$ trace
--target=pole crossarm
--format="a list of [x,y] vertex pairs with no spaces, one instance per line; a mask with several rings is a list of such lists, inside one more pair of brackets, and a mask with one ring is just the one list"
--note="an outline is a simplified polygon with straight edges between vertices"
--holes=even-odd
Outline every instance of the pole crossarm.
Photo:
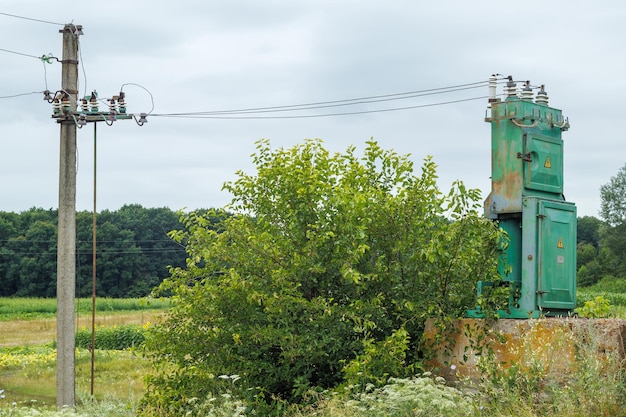
[[74,122],[79,129],[88,123],[104,122],[110,126],[116,121],[121,120],[134,120],[140,127],[147,122],[147,114],[142,112],[138,115],[127,112],[124,92],[107,100],[107,111],[100,111],[98,96],[95,90],[90,96],[86,96],[78,102],[76,99],[72,105],[72,100],[70,95],[73,91],[60,90],[54,93],[54,98],[50,91],[45,90],[43,99],[53,104],[53,112],[51,117],[59,123]]

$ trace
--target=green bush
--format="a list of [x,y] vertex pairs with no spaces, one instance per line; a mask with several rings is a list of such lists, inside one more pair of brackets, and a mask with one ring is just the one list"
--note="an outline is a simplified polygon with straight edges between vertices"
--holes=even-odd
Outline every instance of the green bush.
[[[154,408],[187,407],[186,398],[193,397],[204,399],[228,389],[234,396],[250,403],[257,410],[268,403],[278,406],[303,402],[305,395],[349,384],[371,382],[381,385],[391,377],[406,377],[422,368],[420,342],[426,317],[458,317],[475,304],[475,280],[495,281],[502,233],[494,223],[482,216],[480,192],[456,181],[449,192],[441,192],[436,183],[436,164],[427,157],[417,175],[409,158],[380,148],[376,142],[370,140],[361,158],[352,146],[343,154],[329,154],[317,140],[289,149],[271,150],[267,141],[261,141],[253,158],[258,170],[256,175],[239,174],[237,180],[223,187],[235,197],[226,210],[235,213],[216,226],[211,220],[213,213],[190,213],[180,215],[186,229],[169,234],[187,248],[187,268],[175,268],[159,290],[172,295],[172,306],[165,321],[149,330],[145,346],[156,372],[147,381],[146,403]],[[226,385],[216,375],[240,375],[236,385]]]
[[611,305],[609,301],[602,296],[598,294],[593,300],[585,301],[583,306],[575,309],[575,312],[580,316],[586,318],[602,318],[609,317],[610,313]]
[[[122,325],[110,327],[97,327],[95,330],[95,348],[103,350],[121,350],[139,346],[144,342],[144,328],[136,325]],[[91,329],[83,329],[76,332],[75,340],[77,348],[91,349],[92,343],[92,333]]]

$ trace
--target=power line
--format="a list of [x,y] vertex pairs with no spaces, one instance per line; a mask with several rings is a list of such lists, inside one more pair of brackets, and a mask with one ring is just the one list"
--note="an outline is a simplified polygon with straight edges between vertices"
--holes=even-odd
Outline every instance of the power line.
[[[51,54],[39,56],[24,53],[6,49],[0,48],[0,51],[27,57],[36,59],[41,61],[43,65],[44,74],[45,90],[48,90],[47,73],[46,64],[51,64],[53,59],[59,60]],[[43,94],[43,91],[39,92],[35,92],[25,93],[5,96],[0,96],[0,99],[4,99],[11,98],[33,94]]]
[[[400,111],[421,108],[446,105],[476,100],[482,100],[488,98],[487,96],[474,97],[407,106],[340,112],[299,114],[283,116],[276,113],[293,112],[301,112],[307,110],[315,110],[386,102],[442,94],[446,94],[486,87],[490,81],[485,80],[476,82],[419,90],[346,99],[264,107],[256,107],[236,109],[177,113],[163,113],[153,114],[153,116],[162,117],[193,119],[207,118],[216,119],[284,119],[315,118],[324,117],[343,116]],[[499,78],[498,84],[506,82],[503,78]],[[265,115],[272,112],[274,115]]]
[[488,95],[470,98],[418,105],[380,109],[349,112],[343,112],[319,114],[298,115],[286,116],[241,116],[236,113],[230,114],[226,113],[220,114],[179,113],[173,114],[152,114],[152,116],[159,117],[181,118],[192,119],[196,118],[199,119],[287,119],[312,118],[353,115],[377,113],[400,111],[421,108],[440,106],[464,102],[487,99]]
[[271,113],[276,112],[298,111],[305,110],[328,108],[350,106],[399,100],[404,100],[412,98],[421,97],[438,94],[460,91],[469,89],[482,88],[482,86],[477,86],[467,87],[443,91],[410,94],[412,93],[401,93],[403,96],[398,95],[393,97],[389,96],[385,96],[388,98],[366,99],[361,99],[357,101],[336,102],[336,104],[306,105],[279,107],[275,109],[261,109],[257,110],[253,109],[228,111],[219,111],[202,113],[198,113],[198,115],[220,115],[243,114]]
[[38,56],[37,56],[20,52],[0,48],[0,52],[1,51],[14,54],[28,57],[37,59],[39,60],[43,58]]
[[248,113],[259,113],[285,111],[292,111],[354,105],[405,99],[438,94],[442,94],[476,88],[480,88],[486,85],[489,81],[482,81],[472,83],[462,84],[445,87],[420,90],[389,94],[362,97],[337,100],[277,106],[222,110],[198,112],[174,113],[167,115],[182,115],[186,116],[193,115],[218,115]]
[[49,24],[60,26],[62,26],[65,24],[50,21],[32,18],[23,16],[0,12],[0,15],[26,20],[32,21]]
[[44,93],[40,91],[38,92],[33,92],[23,93],[5,96],[0,96],[0,99],[7,99],[30,95],[35,94],[40,94]]

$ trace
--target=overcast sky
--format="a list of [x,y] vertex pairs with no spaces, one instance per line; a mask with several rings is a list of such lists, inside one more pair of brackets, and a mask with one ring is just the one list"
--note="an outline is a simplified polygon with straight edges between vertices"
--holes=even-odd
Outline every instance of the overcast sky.
[[[62,25],[69,22],[85,27],[80,40],[81,61],[79,87],[81,96],[96,89],[102,99],[118,94],[123,84],[130,113],[151,112],[148,123],[139,128],[133,121],[118,121],[111,127],[98,123],[98,210],[118,208],[129,203],[186,210],[224,206],[232,197],[221,190],[223,182],[235,179],[236,170],[254,173],[250,157],[259,138],[268,138],[273,147],[290,147],[309,138],[321,138],[329,151],[343,151],[351,144],[362,150],[371,136],[384,148],[411,155],[417,166],[430,154],[438,165],[439,185],[445,191],[456,178],[488,195],[490,190],[490,128],[484,121],[486,104],[484,99],[426,107],[420,106],[487,96],[487,87],[409,99],[289,113],[267,113],[263,116],[306,115],[416,107],[412,109],[327,117],[248,119],[202,119],[161,117],[157,114],[200,112],[313,103],[393,94],[485,81],[493,72],[545,85],[552,107],[560,108],[570,121],[571,129],[565,133],[565,197],[577,205],[579,216],[598,216],[600,201],[599,190],[626,162],[626,142],[620,107],[626,94],[626,3],[621,0],[578,1],[574,0],[511,2],[477,1],[257,0],[251,1],[180,0],[176,2],[137,0],[94,2],[31,0],[2,0],[0,12],[45,21],[41,22],[0,15],[0,50],[1,63],[0,90],[0,211],[23,211],[32,207],[57,208],[58,200],[59,127],[51,117],[52,109],[40,93],[11,98],[5,96],[61,89],[61,64],[44,64],[35,57],[50,53],[61,58]],[[77,210],[93,209],[93,125],[78,131]]]

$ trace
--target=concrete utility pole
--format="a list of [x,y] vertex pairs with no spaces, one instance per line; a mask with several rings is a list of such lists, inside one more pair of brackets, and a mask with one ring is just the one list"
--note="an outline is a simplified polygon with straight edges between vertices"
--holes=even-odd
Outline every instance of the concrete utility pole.
[[[64,406],[75,407],[75,332],[74,327],[76,260],[76,177],[77,125],[71,118],[57,120],[60,124],[60,150],[58,228],[57,279],[57,388],[56,403],[59,408]],[[63,100],[75,110],[78,96],[78,31],[75,25],[67,24],[61,32],[63,36],[62,61],[62,92],[68,96]]]
[[[75,406],[75,329],[74,325],[76,274],[76,176],[77,130],[89,123],[105,122],[109,127],[117,120],[134,120],[140,127],[147,122],[147,113],[140,113],[139,117],[126,111],[125,93],[121,90],[119,94],[109,99],[106,111],[99,111],[98,97],[95,89],[90,95],[78,100],[78,38],[82,33],[82,25],[66,24],[61,32],[63,36],[62,69],[62,90],[56,91],[54,99],[50,96],[50,91],[46,90],[44,99],[53,104],[53,117],[60,125],[60,151],[58,229],[57,276],[57,390],[56,403],[58,408]],[[94,341],[95,304],[96,238],[95,217],[96,213],[95,200],[95,126],[94,129],[94,215],[93,246],[92,345]],[[91,392],[93,396],[94,358],[92,346],[92,385]]]

